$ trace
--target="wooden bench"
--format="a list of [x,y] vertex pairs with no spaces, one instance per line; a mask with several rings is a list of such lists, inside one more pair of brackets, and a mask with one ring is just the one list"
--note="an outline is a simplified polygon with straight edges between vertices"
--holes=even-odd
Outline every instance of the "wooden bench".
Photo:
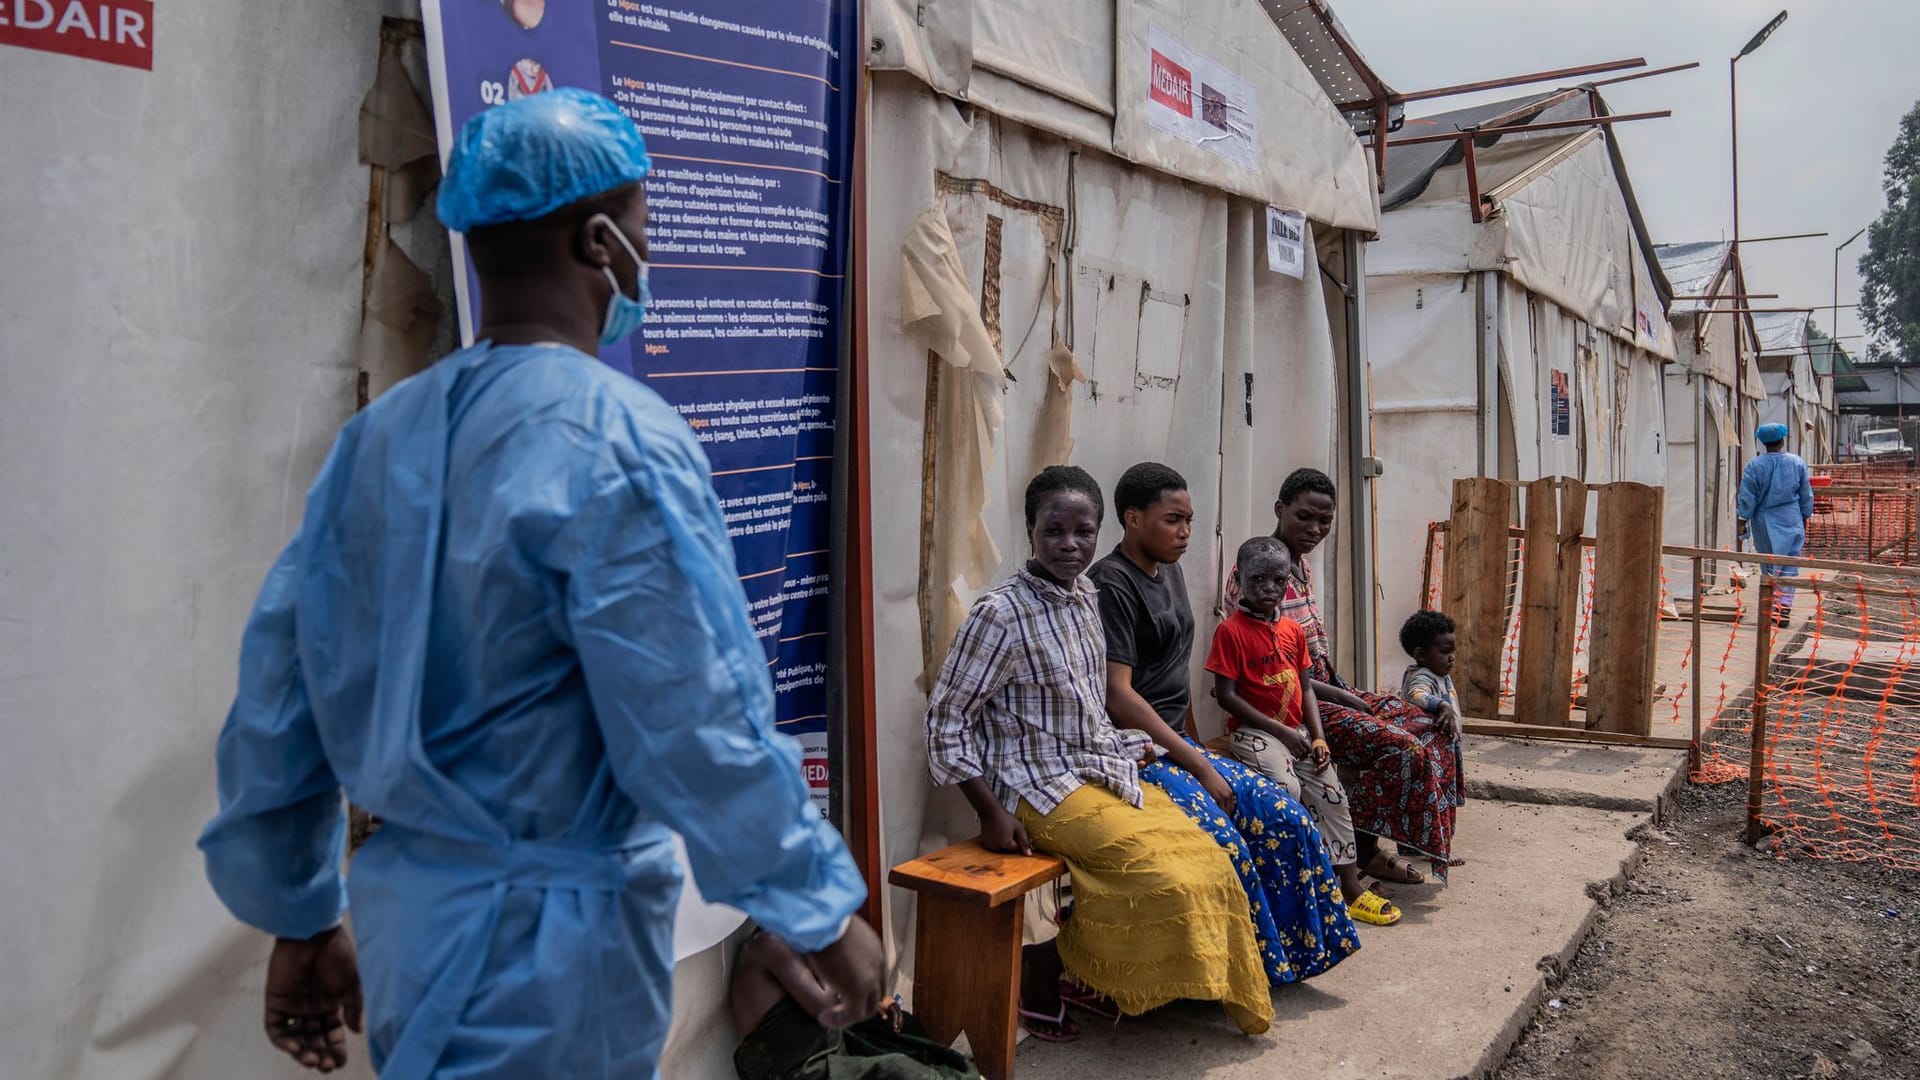
[[991,853],[973,839],[895,866],[889,875],[890,884],[918,893],[913,1012],[935,1041],[946,1045],[965,1031],[977,1065],[985,1080],[1012,1080],[1022,949],[1024,904],[1019,902],[1027,893],[1068,873],[1063,860],[1053,856]]

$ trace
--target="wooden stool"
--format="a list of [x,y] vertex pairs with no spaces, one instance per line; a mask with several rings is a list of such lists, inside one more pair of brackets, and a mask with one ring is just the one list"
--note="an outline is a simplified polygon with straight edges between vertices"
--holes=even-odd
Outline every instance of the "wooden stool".
[[1011,1080],[1016,1039],[1024,905],[1018,902],[1027,893],[1067,873],[1065,862],[1051,855],[1000,854],[988,851],[974,839],[899,865],[890,872],[889,883],[918,893],[913,1012],[935,1042],[946,1044],[966,1032],[976,1064],[985,1080]]

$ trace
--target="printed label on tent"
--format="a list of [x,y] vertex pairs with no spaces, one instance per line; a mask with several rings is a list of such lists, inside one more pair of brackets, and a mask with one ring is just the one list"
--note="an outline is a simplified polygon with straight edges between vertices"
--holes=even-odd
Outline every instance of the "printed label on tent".
[[[654,167],[647,181],[652,302],[642,330],[626,344],[600,350],[603,361],[654,389],[687,420],[708,455],[755,632],[764,646],[778,729],[802,742],[806,781],[823,816],[835,770],[827,740],[830,533],[837,381],[847,265],[853,92],[857,76],[856,0],[796,0],[776,5],[743,0],[600,0],[584,3],[427,0],[424,5],[443,150],[464,122],[485,108],[564,85],[589,88],[616,102],[644,133]],[[460,317],[471,332],[477,290],[469,267]]]
[[1304,214],[1268,206],[1267,211],[1267,252],[1270,271],[1281,273],[1297,278],[1303,278],[1305,267],[1304,240],[1306,226]]
[[1156,129],[1203,148],[1248,171],[1257,172],[1257,136],[1256,105],[1253,87],[1227,68],[1194,51],[1156,26],[1149,26],[1149,70],[1148,120]]
[[153,65],[153,6],[150,0],[0,0],[0,43],[150,71]]
[[830,812],[831,771],[829,765],[828,735],[824,730],[804,733],[798,738],[802,756],[802,771],[815,806],[824,820]]
[[1152,66],[1150,88],[1150,98],[1188,118],[1192,118],[1191,95],[1191,73],[1187,68],[1175,63],[1155,48],[1151,53]]
[[1567,370],[1550,369],[1550,426],[1552,436],[1557,440],[1571,440],[1571,399],[1570,374]]

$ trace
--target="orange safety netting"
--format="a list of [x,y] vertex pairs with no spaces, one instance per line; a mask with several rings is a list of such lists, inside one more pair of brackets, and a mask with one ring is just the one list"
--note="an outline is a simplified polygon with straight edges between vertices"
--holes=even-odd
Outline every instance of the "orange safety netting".
[[[1920,576],[1897,568],[1859,564],[1845,569],[1802,569],[1798,578],[1774,579],[1794,589],[1795,601],[1788,621],[1768,634],[1771,659],[1759,688],[1765,701],[1762,818],[1816,857],[1877,862],[1920,871]],[[1757,670],[1760,664],[1760,555],[1720,559],[1670,555],[1662,559],[1662,594],[1655,669],[1653,736],[1699,740],[1693,780],[1718,783],[1749,777]],[[1525,558],[1525,540],[1515,535],[1510,542],[1506,636],[1502,649],[1501,708],[1512,714],[1522,611],[1517,599]],[[1584,558],[1571,692],[1575,727],[1584,723],[1592,610],[1592,548]],[[1441,607],[1446,531],[1438,524],[1430,532],[1423,607]],[[1692,598],[1696,562],[1700,570],[1700,603]]]
[[1806,556],[1908,566],[1920,561],[1920,537],[1915,530],[1920,521],[1920,487],[1907,471],[1845,471],[1845,466],[1815,466],[1814,514],[1807,528]]

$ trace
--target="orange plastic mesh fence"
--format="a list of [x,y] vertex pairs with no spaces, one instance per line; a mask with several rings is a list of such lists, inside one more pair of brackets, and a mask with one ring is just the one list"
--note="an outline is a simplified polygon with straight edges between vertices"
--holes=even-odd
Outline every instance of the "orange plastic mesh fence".
[[[1771,630],[1771,662],[1761,685],[1766,703],[1763,820],[1793,837],[1814,857],[1876,862],[1920,871],[1920,575],[1890,567],[1858,564],[1847,568],[1800,569],[1798,577],[1773,579],[1793,602],[1784,624]],[[1759,644],[1761,556],[1728,554],[1726,558],[1663,557],[1653,735],[1700,739],[1694,780],[1719,783],[1748,777]],[[1524,542],[1516,535],[1511,546],[1506,637],[1502,650],[1502,714],[1513,713],[1521,610],[1517,597],[1525,557]],[[1584,562],[1572,684],[1573,726],[1584,726],[1593,594],[1591,548]],[[1446,531],[1438,526],[1430,532],[1425,607],[1442,607]],[[1700,603],[1693,598],[1696,561],[1700,572]]]
[[1890,479],[1898,480],[1915,478],[1916,473],[1911,456],[1885,455],[1869,459],[1810,465],[1810,471],[1816,477],[1829,476],[1839,480]]
[[1920,488],[1882,483],[1862,484],[1835,484],[1814,490],[1814,514],[1807,527],[1806,555],[1812,557],[1909,566],[1920,561],[1920,536],[1916,536],[1916,525],[1920,520]]

